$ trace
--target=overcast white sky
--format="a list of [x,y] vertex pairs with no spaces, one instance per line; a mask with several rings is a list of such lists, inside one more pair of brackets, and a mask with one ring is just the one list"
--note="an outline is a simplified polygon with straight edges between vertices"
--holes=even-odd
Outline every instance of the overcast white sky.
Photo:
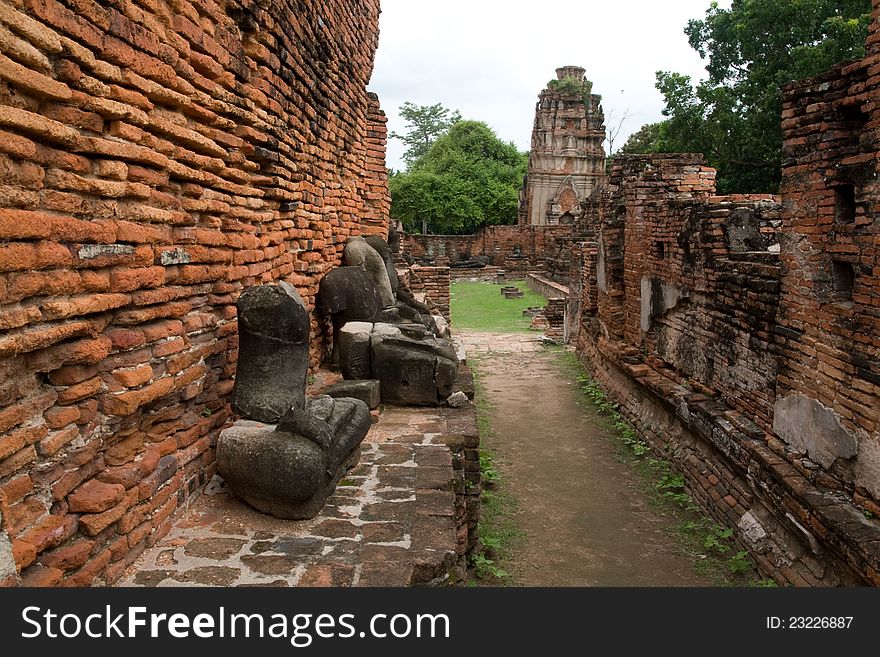
[[[389,119],[389,130],[404,131],[405,127],[396,110],[407,100],[423,106],[439,103],[462,112],[463,118],[484,121],[505,141],[512,141],[522,150],[529,150],[537,96],[561,65],[578,65],[587,69],[587,77],[594,82],[593,92],[602,95],[607,125],[617,125],[625,110],[631,114],[614,145],[619,149],[628,135],[646,123],[661,120],[662,96],[654,88],[656,70],[670,70],[701,78],[706,64],[688,44],[682,29],[690,18],[702,18],[712,0],[382,0],[379,47],[370,89],[378,94]],[[389,140],[387,166],[403,169],[401,141]],[[730,6],[730,0],[720,0],[720,6]]]

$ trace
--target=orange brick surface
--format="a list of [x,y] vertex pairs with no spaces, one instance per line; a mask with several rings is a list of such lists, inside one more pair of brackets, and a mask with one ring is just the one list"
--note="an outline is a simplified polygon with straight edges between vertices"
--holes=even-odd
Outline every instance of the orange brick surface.
[[[0,486],[17,506],[15,528],[6,530],[21,572],[0,574],[3,584],[85,585],[114,579],[133,554],[164,531],[180,503],[212,475],[213,444],[232,414],[227,403],[236,363],[236,298],[245,287],[283,279],[295,285],[312,311],[322,275],[339,264],[346,237],[364,233],[386,234],[390,201],[384,164],[386,128],[378,97],[367,92],[378,36],[379,0],[282,0],[267,8],[239,0],[219,4],[192,0],[104,3],[45,0],[14,0],[0,4],[0,20],[6,40],[0,60],[0,167],[6,173],[0,203]],[[316,367],[324,357],[324,325],[314,313],[310,366]],[[55,500],[51,509],[30,504],[28,499]],[[138,500],[141,488],[152,500]]]

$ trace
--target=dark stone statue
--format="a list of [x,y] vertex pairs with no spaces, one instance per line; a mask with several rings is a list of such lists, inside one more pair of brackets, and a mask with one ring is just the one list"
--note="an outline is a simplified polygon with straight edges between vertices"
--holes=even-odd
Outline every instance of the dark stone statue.
[[284,282],[278,285],[265,285],[250,288],[242,293],[237,303],[239,330],[239,354],[232,398],[233,409],[243,417],[267,423],[277,422],[291,407],[304,408],[308,363],[310,320],[304,303],[294,287]]
[[[334,357],[346,380],[378,380],[382,401],[406,405],[438,406],[451,394],[458,367],[457,355],[448,340],[437,337],[439,329],[427,306],[416,301],[397,277],[391,248],[380,236],[349,238],[345,251],[346,262],[359,264],[337,268],[326,275],[320,286],[320,304],[326,314],[331,314],[334,331]],[[379,288],[379,282],[395,292],[396,297],[388,305]]]
[[369,407],[359,399],[322,397],[306,400],[305,394],[309,355],[310,320],[304,303],[292,286],[282,283],[249,288],[241,296],[238,303],[240,343],[233,401],[234,408],[243,418],[221,433],[217,447],[218,472],[232,491],[256,509],[282,518],[299,519],[315,517],[342,476],[359,458],[359,446],[372,424]]
[[218,471],[232,491],[255,509],[281,518],[302,519],[314,517],[320,510],[340,479],[359,460],[360,444],[373,422],[366,404],[358,399],[322,396],[307,402],[304,409],[293,408],[286,413],[276,427],[256,422],[241,421],[223,432],[217,448]]
[[345,323],[353,321],[374,322],[378,318],[383,306],[374,282],[360,266],[346,266],[333,269],[323,278],[319,287],[319,303],[324,314],[331,316],[335,334],[339,331]]
[[436,335],[436,326],[427,305],[416,300],[407,288],[400,285],[394,262],[394,250],[391,244],[392,240],[397,238],[396,230],[389,230],[389,241],[387,242],[378,235],[368,236],[364,238],[368,245],[372,247],[382,258],[385,263],[393,293],[396,299],[395,308],[400,317],[396,320],[393,316],[382,316],[381,321],[394,323],[398,321],[414,322],[424,324]]
[[361,237],[350,237],[346,242],[344,253],[345,263],[350,266],[361,266],[376,285],[383,307],[389,307],[395,305],[395,296],[392,290],[389,274],[382,256]]
[[396,297],[400,287],[394,263],[392,250],[387,242],[380,235],[372,235],[363,237],[367,244],[379,254],[385,264],[386,269],[392,291]]

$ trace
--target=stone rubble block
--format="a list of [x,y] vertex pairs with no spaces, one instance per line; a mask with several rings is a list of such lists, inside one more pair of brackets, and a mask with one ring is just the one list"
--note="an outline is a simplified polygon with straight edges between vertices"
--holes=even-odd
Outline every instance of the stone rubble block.
[[436,406],[450,395],[457,375],[459,363],[455,351],[447,341],[427,337],[419,339],[409,337],[406,331],[397,326],[379,323],[374,326],[371,338],[373,377],[381,382],[382,398],[385,403],[420,406]]
[[355,380],[341,381],[333,385],[324,392],[329,396],[336,398],[345,397],[358,399],[362,401],[372,410],[377,408],[381,400],[380,389],[380,381],[373,379]]
[[341,329],[337,337],[338,357],[341,371],[345,380],[359,380],[370,379],[372,374],[371,335],[374,324],[366,322],[347,322]]

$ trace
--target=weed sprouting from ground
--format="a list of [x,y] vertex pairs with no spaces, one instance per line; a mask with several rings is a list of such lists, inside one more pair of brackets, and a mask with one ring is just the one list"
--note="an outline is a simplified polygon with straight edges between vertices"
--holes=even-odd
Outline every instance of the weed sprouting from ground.
[[759,580],[755,565],[747,552],[736,550],[732,529],[723,527],[704,514],[688,493],[684,476],[675,470],[670,461],[652,452],[651,448],[638,434],[622,414],[619,405],[608,398],[601,386],[586,373],[574,354],[559,349],[557,363],[565,375],[576,379],[585,398],[596,412],[598,421],[609,429],[619,456],[624,461],[632,465],[644,483],[643,488],[658,511],[675,518],[675,538],[678,549],[693,561],[696,572],[709,579],[717,586],[774,586],[773,580]]
[[470,584],[506,585],[511,582],[511,574],[502,567],[524,539],[524,532],[515,524],[516,500],[508,490],[506,477],[496,463],[504,459],[496,452],[490,416],[491,406],[486,396],[478,361],[471,360],[470,364],[474,374],[475,384],[475,397],[481,445],[480,459],[482,488],[482,507],[478,530],[481,548],[470,560],[476,577]]

